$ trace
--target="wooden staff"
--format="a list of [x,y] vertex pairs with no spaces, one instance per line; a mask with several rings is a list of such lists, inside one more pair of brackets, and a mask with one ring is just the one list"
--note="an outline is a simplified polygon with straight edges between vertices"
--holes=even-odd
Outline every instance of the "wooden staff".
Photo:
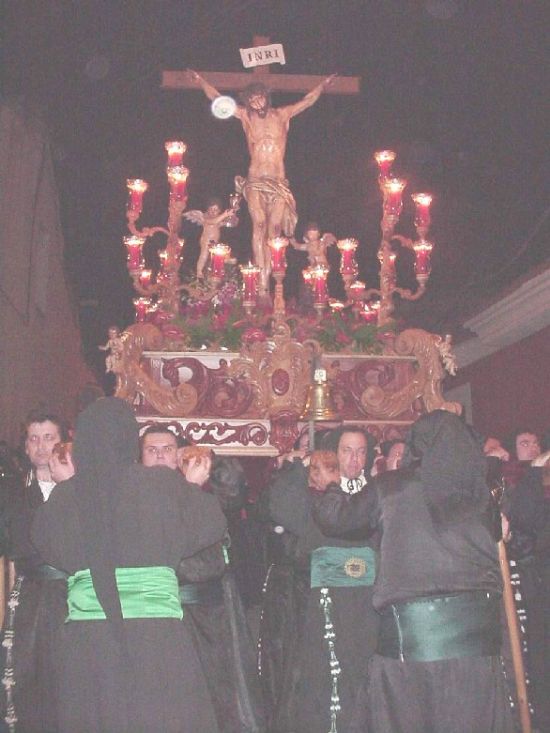
[[503,595],[505,611],[510,642],[520,720],[521,729],[522,733],[532,733],[523,660],[520,641],[519,628],[509,568],[504,542],[502,539],[498,544],[500,566],[503,582]]

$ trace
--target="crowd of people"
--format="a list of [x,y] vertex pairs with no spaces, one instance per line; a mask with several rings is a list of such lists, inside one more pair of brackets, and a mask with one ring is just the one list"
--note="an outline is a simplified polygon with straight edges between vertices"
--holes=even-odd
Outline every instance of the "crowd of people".
[[34,410],[24,422],[23,456],[3,445],[0,475],[0,551],[16,568],[5,612],[0,651],[2,701],[0,730],[12,733],[446,733],[512,733],[520,728],[503,595],[498,543],[504,538],[510,568],[533,726],[550,731],[548,680],[550,445],[525,427],[507,441],[481,437],[458,416],[438,410],[419,418],[406,437],[378,444],[364,428],[350,425],[316,433],[311,448],[305,433],[293,452],[272,462],[253,501],[243,460],[214,454],[208,446],[190,445],[172,425],[153,423],[141,431],[130,406],[115,397],[96,399],[80,413],[73,433],[58,415]]

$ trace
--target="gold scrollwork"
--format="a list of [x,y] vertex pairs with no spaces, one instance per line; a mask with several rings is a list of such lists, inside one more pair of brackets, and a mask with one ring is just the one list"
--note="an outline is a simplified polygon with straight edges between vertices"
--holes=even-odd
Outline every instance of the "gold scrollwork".
[[186,383],[181,384],[173,388],[159,385],[146,373],[141,364],[141,356],[144,349],[159,350],[163,347],[163,336],[159,329],[151,324],[133,324],[121,335],[122,347],[121,358],[117,366],[117,385],[116,396],[132,403],[138,394],[143,396],[146,401],[162,415],[171,416],[185,416],[191,414],[197,404],[198,396],[194,387]]
[[459,415],[463,407],[458,403],[445,401],[441,391],[441,384],[444,374],[438,344],[440,337],[420,329],[408,329],[398,335],[393,345],[394,353],[400,356],[414,356],[417,361],[417,368],[413,378],[406,386],[395,392],[387,392],[377,385],[370,385],[361,396],[361,405],[366,412],[376,418],[393,418],[408,410],[416,399],[421,398],[428,413],[437,409],[444,409]]

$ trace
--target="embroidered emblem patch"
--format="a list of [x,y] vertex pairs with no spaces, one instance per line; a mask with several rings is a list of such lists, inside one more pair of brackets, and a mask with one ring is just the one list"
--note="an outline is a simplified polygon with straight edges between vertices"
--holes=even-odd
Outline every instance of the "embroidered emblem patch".
[[345,562],[344,567],[345,573],[350,577],[355,578],[359,578],[365,575],[367,570],[367,563],[361,558],[355,557],[351,557]]

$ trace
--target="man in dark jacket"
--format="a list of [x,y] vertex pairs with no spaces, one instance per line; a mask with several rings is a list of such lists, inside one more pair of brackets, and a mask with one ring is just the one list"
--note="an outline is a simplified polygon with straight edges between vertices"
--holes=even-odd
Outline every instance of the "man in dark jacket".
[[362,723],[357,720],[354,730],[372,733],[424,733],[428,731],[452,733],[512,733],[514,729],[501,663],[499,611],[502,587],[490,494],[485,479],[486,464],[477,440],[460,418],[442,410],[421,417],[412,429],[404,468],[380,475],[366,493],[344,499],[337,487],[330,487],[317,499],[313,512],[324,533],[345,536],[358,531],[381,533],[380,560],[372,603],[382,616],[379,645],[371,662]]

